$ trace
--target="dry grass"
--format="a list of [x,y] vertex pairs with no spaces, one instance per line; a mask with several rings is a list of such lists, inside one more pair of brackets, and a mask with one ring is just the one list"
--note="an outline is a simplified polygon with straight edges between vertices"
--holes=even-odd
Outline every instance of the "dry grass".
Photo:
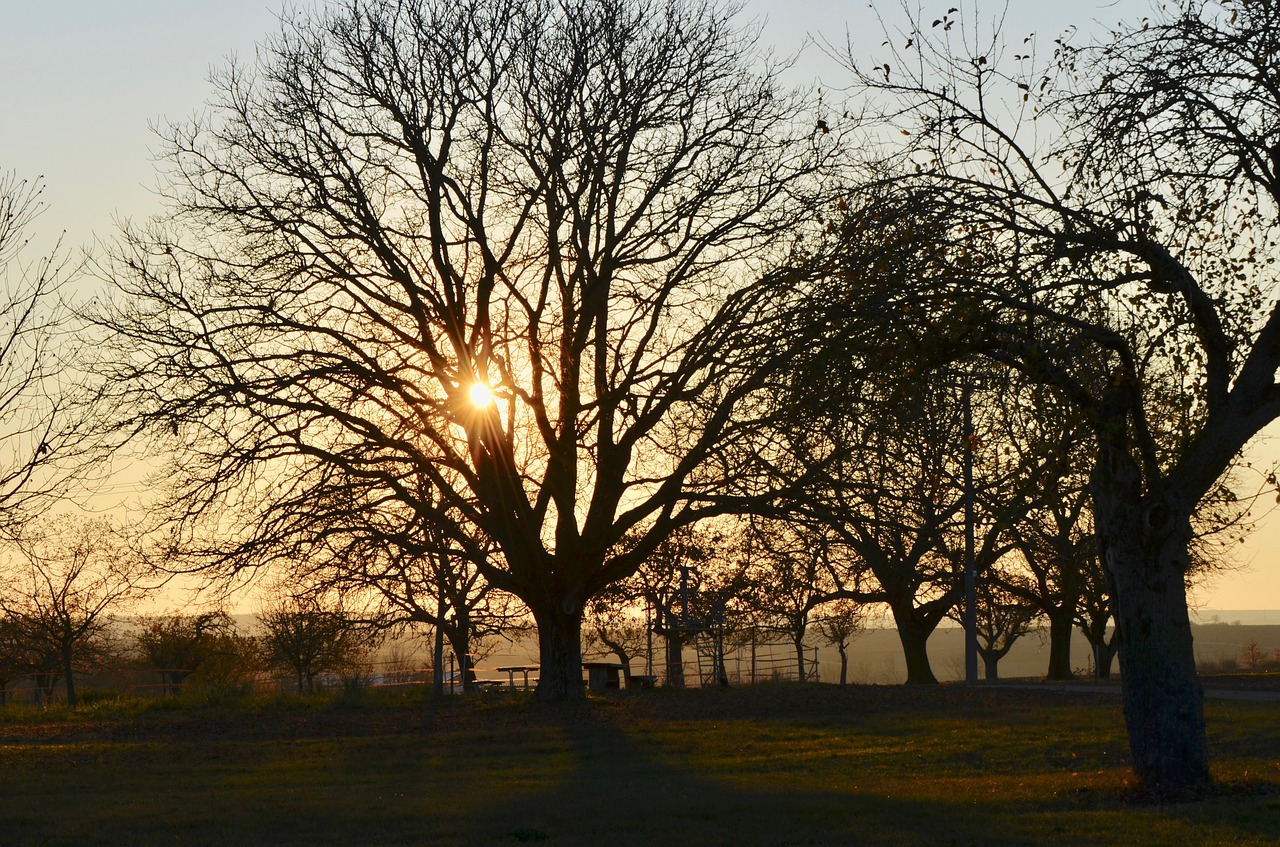
[[1197,802],[1159,806],[1126,801],[1127,761],[1118,700],[1109,696],[947,686],[937,689],[790,685],[731,691],[643,692],[564,707],[544,707],[520,698],[494,697],[439,703],[369,697],[260,702],[215,708],[147,709],[122,704],[43,722],[36,713],[10,711],[0,727],[0,835],[6,844],[275,844],[296,845],[627,844],[770,845],[1273,844],[1280,838],[1280,727],[1274,704],[1210,704],[1211,742],[1223,791]]

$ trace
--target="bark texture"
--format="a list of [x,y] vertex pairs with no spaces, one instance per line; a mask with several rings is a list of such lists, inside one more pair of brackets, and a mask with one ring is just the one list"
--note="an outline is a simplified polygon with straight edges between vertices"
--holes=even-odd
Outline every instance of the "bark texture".
[[1185,577],[1189,563],[1188,546],[1192,536],[1189,509],[1180,508],[1173,497],[1159,492],[1143,494],[1138,468],[1127,456],[1111,450],[1095,475],[1095,509],[1100,549],[1108,575],[1113,583],[1125,717],[1135,774],[1143,788],[1168,793],[1199,789],[1210,784],[1202,689],[1196,675],[1191,628],[1186,600]]

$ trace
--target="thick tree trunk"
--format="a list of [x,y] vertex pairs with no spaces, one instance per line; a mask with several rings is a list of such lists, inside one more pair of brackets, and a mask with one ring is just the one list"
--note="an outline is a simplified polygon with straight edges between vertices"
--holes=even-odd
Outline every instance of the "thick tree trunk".
[[1115,568],[1117,580],[1117,624],[1119,629],[1120,663],[1126,720],[1135,772],[1143,785],[1159,790],[1202,786],[1209,782],[1208,758],[1203,709],[1203,693],[1196,675],[1191,630],[1181,569],[1170,567],[1170,559],[1186,556],[1185,544],[1167,542],[1152,549],[1112,550],[1108,553],[1109,566]]
[[903,650],[907,673],[906,684],[937,684],[937,679],[932,670],[927,651],[927,642],[932,630],[921,624],[910,609],[900,610],[896,605],[891,607],[897,631]]
[[1135,774],[1143,788],[1162,793],[1201,788],[1210,783],[1202,690],[1196,675],[1191,629],[1186,601],[1185,580],[1191,531],[1188,514],[1176,511],[1168,497],[1139,497],[1132,467],[1123,467],[1123,458],[1109,480],[1095,475],[1095,509],[1100,549],[1113,587],[1125,716]]
[[543,610],[533,609],[539,637],[540,667],[536,696],[540,701],[557,702],[585,699],[585,692],[582,676],[581,626],[582,620],[581,612],[569,614],[559,610]]
[[1095,679],[1111,679],[1112,668],[1117,649],[1114,643],[1108,644],[1104,638],[1094,645]]
[[987,680],[998,680],[998,663],[1002,655],[994,651],[979,651],[982,657],[984,665],[984,678]]
[[1047,680],[1068,680],[1074,678],[1070,653],[1073,622],[1071,609],[1054,608],[1048,615],[1049,621],[1049,656],[1046,676]]

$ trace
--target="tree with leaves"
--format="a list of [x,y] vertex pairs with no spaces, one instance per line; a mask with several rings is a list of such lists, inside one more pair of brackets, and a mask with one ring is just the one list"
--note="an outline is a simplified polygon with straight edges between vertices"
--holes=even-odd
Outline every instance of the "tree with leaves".
[[165,693],[175,695],[181,693],[184,681],[212,658],[226,652],[228,638],[235,634],[235,626],[229,615],[222,611],[213,611],[193,614],[174,614],[144,619],[135,638],[135,648],[142,661],[160,672]]
[[1126,719],[1136,778],[1149,791],[1199,790],[1210,782],[1202,696],[1196,676],[1186,592],[1197,507],[1219,489],[1224,475],[1250,440],[1280,415],[1280,311],[1276,311],[1273,258],[1280,243],[1280,159],[1273,155],[1280,127],[1274,54],[1280,45],[1280,4],[1183,0],[1088,47],[1057,39],[1049,66],[1039,62],[1031,39],[1009,66],[999,61],[1000,39],[981,39],[954,18],[909,21],[909,32],[886,43],[893,55],[872,71],[861,58],[851,63],[866,95],[882,102],[887,121],[906,134],[892,180],[930,220],[947,222],[954,251],[984,250],[983,268],[954,265],[943,286],[921,293],[947,320],[936,325],[955,348],[998,359],[1067,399],[1088,423],[1095,459],[1089,473],[1098,551],[1114,596]]

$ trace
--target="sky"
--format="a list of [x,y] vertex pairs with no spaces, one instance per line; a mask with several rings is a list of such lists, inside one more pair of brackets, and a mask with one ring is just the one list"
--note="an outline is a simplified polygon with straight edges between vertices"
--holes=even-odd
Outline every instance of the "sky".
[[[181,120],[201,110],[211,93],[208,75],[232,56],[251,60],[256,42],[275,28],[279,0],[62,0],[48,3],[6,1],[0,36],[0,172],[15,171],[20,177],[44,176],[47,211],[37,222],[37,245],[46,245],[61,234],[66,246],[91,248],[96,239],[109,239],[122,219],[144,220],[159,211],[153,187],[156,142],[152,127],[167,120]],[[761,21],[764,41],[786,56],[799,54],[789,74],[796,83],[819,81],[830,90],[841,87],[840,71],[818,49],[801,49],[812,36],[840,45],[848,38],[861,49],[874,52],[883,39],[880,18],[864,0],[744,0],[744,16]],[[1214,610],[1280,609],[1280,516],[1269,518],[1237,557],[1244,569],[1232,571],[1196,592],[1195,603]],[[1038,33],[1043,43],[1072,25],[1085,33],[1102,31],[1102,26],[1141,18],[1151,6],[1146,0],[1081,0],[1048,5],[1041,0],[1009,0],[1008,4],[978,4],[979,15],[987,20],[1004,10],[1006,34]],[[1280,452],[1272,442],[1254,449],[1258,462]],[[894,0],[880,5],[891,26],[901,6]],[[934,3],[939,16],[958,1]],[[315,0],[295,0],[296,7],[319,5]]]

